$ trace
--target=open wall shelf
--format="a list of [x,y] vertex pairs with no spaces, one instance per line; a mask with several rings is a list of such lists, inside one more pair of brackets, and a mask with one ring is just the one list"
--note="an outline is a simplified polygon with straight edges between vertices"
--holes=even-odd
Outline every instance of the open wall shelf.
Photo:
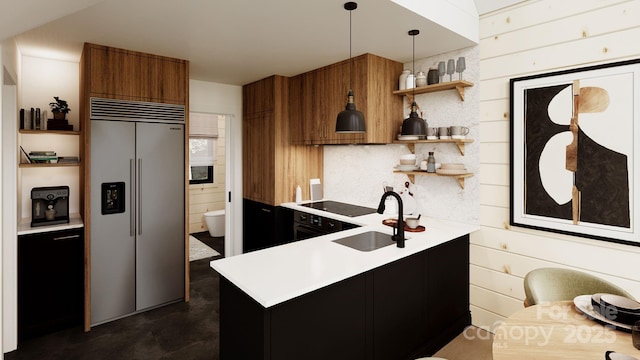
[[398,95],[407,96],[411,99],[414,93],[417,95],[426,93],[436,92],[454,89],[457,90],[459,96],[462,101],[464,101],[464,96],[465,88],[475,85],[469,81],[461,80],[456,80],[454,81],[446,82],[418,87],[410,89],[398,90],[393,92],[394,95]]

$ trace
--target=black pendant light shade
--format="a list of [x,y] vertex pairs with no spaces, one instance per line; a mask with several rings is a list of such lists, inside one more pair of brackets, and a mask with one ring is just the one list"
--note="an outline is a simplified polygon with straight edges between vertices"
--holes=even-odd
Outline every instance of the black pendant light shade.
[[357,9],[357,3],[353,2],[348,2],[344,4],[345,10],[349,11],[350,27],[349,36],[350,45],[349,43],[350,75],[350,89],[348,93],[346,106],[344,110],[339,113],[337,117],[335,131],[338,133],[365,133],[365,122],[363,113],[357,110],[354,101],[354,97],[352,87],[352,71],[351,48],[351,11]]
[[417,111],[417,105],[415,101],[412,103],[410,116],[403,121],[401,135],[426,135],[426,124],[424,120],[418,116]]
[[[411,109],[410,116],[403,121],[402,126],[401,135],[405,135],[426,136],[426,123],[423,119],[418,116],[417,109],[418,109],[417,104],[415,101],[415,85],[413,88],[413,101],[411,105]],[[415,75],[415,36],[419,34],[419,30],[411,30],[407,33],[413,38],[413,72]]]
[[345,133],[360,133],[365,132],[365,124],[364,117],[363,113],[357,110],[355,105],[353,101],[353,91],[349,89],[348,99],[345,110],[342,111],[338,114],[336,124],[336,132]]

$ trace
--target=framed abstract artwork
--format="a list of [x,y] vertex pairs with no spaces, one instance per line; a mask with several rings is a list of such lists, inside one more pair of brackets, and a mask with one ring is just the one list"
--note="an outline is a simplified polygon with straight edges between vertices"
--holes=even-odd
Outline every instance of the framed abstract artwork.
[[510,79],[511,148],[510,197],[510,221],[512,225],[640,246],[640,172],[636,178],[636,170],[640,171],[640,59]]

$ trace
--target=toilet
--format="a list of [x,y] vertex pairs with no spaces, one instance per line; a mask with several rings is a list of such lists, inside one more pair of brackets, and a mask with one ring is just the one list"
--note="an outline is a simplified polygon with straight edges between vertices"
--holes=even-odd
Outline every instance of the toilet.
[[225,210],[217,210],[215,211],[211,211],[204,213],[205,220],[210,236],[215,237],[223,237],[225,234]]

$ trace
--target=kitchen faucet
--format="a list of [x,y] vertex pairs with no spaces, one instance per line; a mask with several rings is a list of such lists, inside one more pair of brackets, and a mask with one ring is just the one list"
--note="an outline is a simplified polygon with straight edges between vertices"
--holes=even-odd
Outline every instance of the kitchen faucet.
[[396,226],[397,226],[397,233],[392,236],[392,240],[396,241],[397,247],[401,248],[405,248],[404,224],[403,217],[403,205],[401,197],[397,193],[393,191],[388,191],[383,194],[378,207],[377,213],[382,214],[385,209],[385,201],[388,196],[392,196],[397,199],[398,205],[398,218]]

